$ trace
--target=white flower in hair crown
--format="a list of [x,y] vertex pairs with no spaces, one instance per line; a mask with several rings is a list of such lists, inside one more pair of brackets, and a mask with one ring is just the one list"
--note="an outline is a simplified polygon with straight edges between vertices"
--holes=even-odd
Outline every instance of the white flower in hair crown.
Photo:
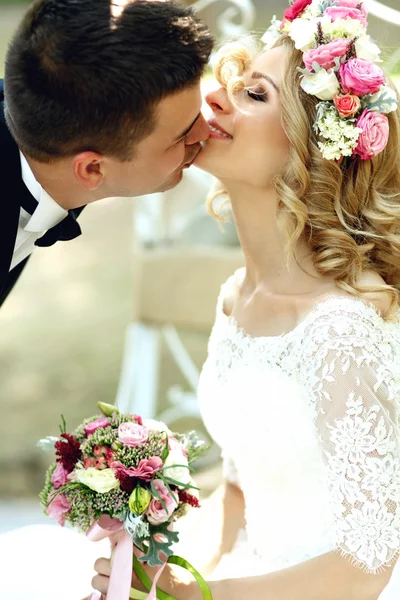
[[358,156],[363,160],[368,160],[382,151],[386,147],[389,135],[389,126],[387,114],[397,109],[397,93],[386,84],[384,73],[376,63],[381,62],[380,50],[367,33],[368,10],[364,2],[359,0],[295,0],[285,11],[281,21],[274,17],[270,27],[261,39],[269,49],[284,33],[292,39],[296,48],[303,52],[304,68],[300,69],[301,75],[300,85],[305,92],[318,98],[317,117],[313,127],[319,139],[318,144],[324,158],[341,162],[344,157]]

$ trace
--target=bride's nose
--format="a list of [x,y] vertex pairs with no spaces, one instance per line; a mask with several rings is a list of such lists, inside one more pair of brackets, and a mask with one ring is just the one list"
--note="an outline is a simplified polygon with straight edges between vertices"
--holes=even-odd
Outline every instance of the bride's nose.
[[232,105],[229,99],[226,89],[222,87],[218,89],[213,91],[206,94],[205,99],[207,103],[215,114],[220,113],[228,113],[231,111]]

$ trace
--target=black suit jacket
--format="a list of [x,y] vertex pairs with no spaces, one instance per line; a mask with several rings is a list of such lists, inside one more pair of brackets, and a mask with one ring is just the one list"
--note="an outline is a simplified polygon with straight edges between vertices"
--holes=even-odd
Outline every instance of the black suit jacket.
[[[20,207],[30,203],[23,201],[24,197],[31,195],[22,179],[19,149],[12,137],[5,122],[4,111],[4,93],[3,80],[0,79],[0,180],[2,188],[0,218],[0,306],[16,282],[28,259],[26,259],[9,272],[18,229]],[[82,208],[73,211],[77,214],[81,213]]]

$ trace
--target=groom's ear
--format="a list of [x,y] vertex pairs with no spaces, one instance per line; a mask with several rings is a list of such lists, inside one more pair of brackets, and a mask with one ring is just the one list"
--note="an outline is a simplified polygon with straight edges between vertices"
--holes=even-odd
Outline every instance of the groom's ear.
[[88,190],[93,191],[97,189],[102,183],[104,179],[104,155],[91,151],[85,151],[74,156],[72,165],[74,174],[79,183]]

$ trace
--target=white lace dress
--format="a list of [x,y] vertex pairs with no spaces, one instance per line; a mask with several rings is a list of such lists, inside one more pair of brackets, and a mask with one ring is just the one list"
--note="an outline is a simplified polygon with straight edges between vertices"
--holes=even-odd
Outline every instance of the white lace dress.
[[[373,573],[396,558],[400,548],[400,481],[399,420],[400,398],[400,323],[386,323],[372,307],[359,300],[332,298],[321,303],[291,332],[281,336],[253,338],[240,331],[234,320],[225,316],[222,309],[223,288],[218,304],[216,321],[209,343],[209,354],[202,373],[199,391],[200,406],[209,431],[223,449],[227,474],[241,485],[246,499],[246,536],[215,570],[214,579],[262,574],[287,567],[336,548],[350,557],[356,564]],[[69,530],[50,525],[24,528],[0,536],[0,599],[12,600],[79,600],[90,593],[94,559],[110,552],[107,540],[96,544]],[[400,565],[398,561],[390,582],[378,600],[400,600]]]
[[[199,402],[205,423],[211,435],[222,448],[227,476],[237,482],[243,490],[246,506],[246,539],[238,542],[233,552],[224,558],[214,574],[214,578],[261,574],[285,568],[336,548],[367,572],[375,573],[382,567],[395,561],[400,551],[400,321],[385,322],[372,306],[351,297],[329,297],[318,304],[294,330],[279,336],[252,337],[241,330],[234,319],[226,316],[223,311],[224,285],[217,306],[216,321],[209,341],[208,356],[202,372],[199,389]],[[400,598],[400,567],[397,568],[397,592],[392,598]]]

